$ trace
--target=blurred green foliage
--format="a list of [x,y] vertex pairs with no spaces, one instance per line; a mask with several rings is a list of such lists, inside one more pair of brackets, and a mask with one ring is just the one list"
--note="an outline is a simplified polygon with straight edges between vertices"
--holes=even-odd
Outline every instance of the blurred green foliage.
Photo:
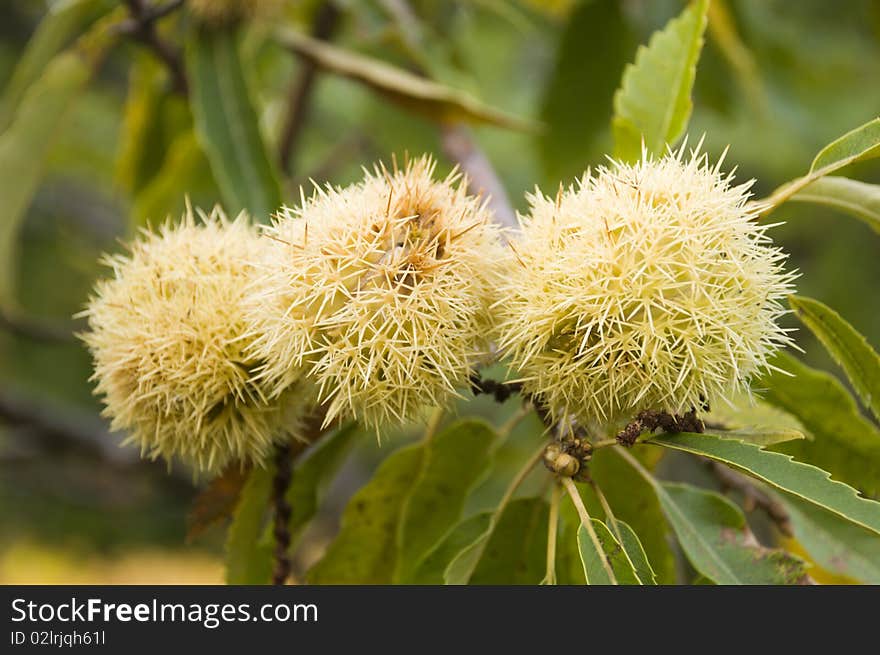
[[[539,134],[476,124],[470,130],[499,174],[517,210],[526,208],[525,194],[539,184],[546,189],[573,182],[588,166],[602,164],[611,147],[612,96],[637,45],[682,10],[678,0],[536,2],[447,0],[400,2],[341,2],[334,43],[430,77],[508,114],[545,123]],[[180,215],[187,195],[197,205],[230,200],[219,191],[210,156],[197,136],[201,121],[174,90],[167,69],[136,39],[119,37],[51,135],[40,180],[15,237],[14,294],[22,317],[70,333],[71,316],[82,308],[94,279],[102,273],[97,257],[138,228]],[[873,0],[830,3],[820,0],[715,0],[696,81],[690,139],[702,138],[713,160],[729,145],[727,166],[737,166],[737,179],[755,178],[758,198],[806,171],[815,153],[830,140],[877,115],[880,101],[880,4]],[[42,443],[25,428],[0,420],[0,548],[24,538],[104,551],[134,544],[181,544],[191,492],[185,478],[166,476],[162,466],[141,466],[124,457],[110,466],[100,448]],[[394,153],[443,152],[438,126],[430,117],[390,102],[379,92],[338,76],[318,73],[292,161],[281,182],[283,201],[293,204],[307,182],[344,184],[359,178],[361,168]],[[772,231],[802,273],[798,291],[833,306],[874,345],[880,342],[880,242],[865,224],[824,206],[791,203],[773,215],[786,223]],[[79,343],[0,326],[0,390],[38,403],[50,416],[94,417],[100,408],[91,394],[89,358]],[[0,11],[0,87],[11,89],[0,107],[0,131],[36,70],[20,70],[23,57],[30,64],[69,45],[115,3],[8,0]],[[272,24],[256,21],[242,34],[243,83],[250,86],[271,166],[275,167],[292,87],[305,64],[268,38]],[[364,439],[329,495],[331,515],[380,459],[375,442]],[[515,469],[537,427],[528,418],[495,456],[499,469]],[[283,15],[273,20],[308,31],[321,2],[286,2]],[[182,48],[192,27],[184,14],[163,18],[157,33],[175,48]],[[485,480],[469,501],[471,511],[490,508],[503,491],[505,476]],[[832,361],[804,329],[798,338],[808,363],[826,369]],[[513,414],[515,402],[501,407],[481,398],[467,409],[498,422]],[[847,175],[868,182],[880,183],[880,159],[853,165]],[[51,32],[36,32],[49,9],[65,12],[65,4],[75,6]],[[644,539],[663,543],[663,533],[646,535],[638,524],[645,507],[620,510]],[[672,578],[672,556],[654,565],[661,579]],[[597,477],[614,472],[618,464],[597,461]],[[201,542],[217,551],[220,535],[211,533]],[[25,54],[35,32],[42,52]],[[388,440],[398,444],[413,436],[404,433]]]

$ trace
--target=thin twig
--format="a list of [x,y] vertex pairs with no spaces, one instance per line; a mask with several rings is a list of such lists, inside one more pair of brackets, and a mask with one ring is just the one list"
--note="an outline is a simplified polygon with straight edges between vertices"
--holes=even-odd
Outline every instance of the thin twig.
[[172,1],[157,7],[152,7],[143,0],[125,0],[132,18],[124,22],[118,28],[119,32],[130,36],[151,50],[156,56],[167,68],[171,77],[173,90],[182,95],[186,95],[188,91],[186,76],[180,53],[170,44],[160,37],[155,28],[155,21],[167,15],[182,5],[182,1]]
[[760,507],[774,523],[783,534],[790,537],[794,535],[789,514],[782,504],[763,490],[757,487],[750,478],[737,472],[718,462],[703,458],[713,474],[718,479],[723,491],[734,490],[738,491],[744,496],[744,508],[748,513]]
[[618,445],[614,447],[615,452],[628,462],[651,486],[656,488],[658,485],[657,481],[649,471],[630,453],[624,448]]
[[509,419],[498,427],[496,431],[500,442],[506,439],[519,424],[523,420],[529,415],[532,410],[530,407],[522,406]]
[[561,486],[557,483],[553,483],[551,494],[548,523],[547,550],[546,571],[543,584],[552,585],[557,585],[556,566],[556,557],[559,513],[559,507],[561,495]]
[[540,448],[532,455],[518,472],[512,480],[505,491],[499,504],[496,508],[493,518],[501,514],[517,489],[542,458],[545,447],[543,443]]
[[574,483],[570,478],[565,477],[561,477],[560,480],[565,487],[579,515],[582,525],[588,533],[593,544],[601,559],[607,575],[612,584],[617,585],[617,581],[609,561],[594,529],[592,525],[590,516]]
[[449,158],[456,162],[467,177],[469,190],[472,194],[486,197],[488,206],[493,213],[497,222],[504,227],[515,230],[519,228],[516,215],[505,189],[489,160],[474,140],[468,129],[459,123],[441,125],[441,140],[444,151]]
[[609,439],[603,439],[593,442],[593,446],[594,450],[611,446],[618,445],[619,441],[615,438],[611,438]]
[[286,443],[278,446],[275,459],[275,471],[272,496],[274,512],[273,521],[273,533],[275,540],[273,577],[272,581],[274,585],[285,585],[291,571],[291,564],[289,551],[291,540],[289,525],[291,514],[291,507],[287,501],[286,494],[291,482],[292,474],[292,462],[290,446]]
[[[301,64],[299,76],[291,86],[287,103],[287,112],[282,130],[279,148],[281,170],[290,173],[299,138],[306,121],[310,106],[310,101],[319,67],[315,61],[303,58]],[[330,40],[338,24],[341,13],[334,3],[326,0],[317,10],[311,32],[315,39],[326,41]]]
[[34,341],[48,343],[72,343],[76,341],[74,334],[80,325],[73,322],[67,322],[51,323],[7,311],[0,310],[0,328],[12,334],[30,339]]

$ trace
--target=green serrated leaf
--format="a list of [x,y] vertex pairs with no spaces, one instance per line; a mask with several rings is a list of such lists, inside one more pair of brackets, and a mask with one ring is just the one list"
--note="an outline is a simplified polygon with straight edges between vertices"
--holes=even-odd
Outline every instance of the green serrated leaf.
[[291,483],[286,494],[286,499],[291,509],[290,519],[288,523],[292,547],[295,548],[297,541],[308,524],[315,515],[328,485],[349,453],[358,433],[357,424],[351,423],[340,428],[330,435],[325,437],[297,464],[292,473]]
[[460,553],[488,530],[492,515],[492,512],[483,512],[462,520],[448,532],[432,551],[423,558],[410,578],[409,582],[413,584],[428,585],[440,585],[444,583],[444,572],[451,561]]
[[326,554],[307,574],[308,581],[313,584],[391,584],[396,562],[398,525],[405,499],[420,472],[424,450],[420,443],[396,450],[381,464],[371,480],[351,498],[342,516],[340,532],[328,548]]
[[[590,464],[590,474],[602,490],[619,521],[629,523],[639,536],[661,584],[673,584],[676,578],[674,555],[669,546],[669,531],[660,506],[650,485],[638,475],[611,447],[597,450]],[[649,468],[653,467],[664,453],[645,449],[639,453],[633,453]],[[586,487],[583,495],[590,495],[590,489]]]
[[41,77],[52,60],[71,40],[97,18],[101,10],[106,8],[106,0],[62,0],[51,5],[37,27],[17,61],[12,76],[4,89],[0,104],[0,134],[8,127],[29,87]]
[[232,29],[194,29],[189,35],[186,46],[187,69],[192,85],[190,100],[198,136],[207,155],[228,210],[234,213],[246,208],[257,221],[266,222],[281,205],[281,195],[276,168],[269,156],[260,132],[258,118],[246,81],[237,46],[237,32]]
[[843,575],[870,584],[880,584],[880,537],[833,514],[796,498],[786,495],[778,495],[790,517],[794,533],[799,543],[810,555],[817,564],[836,575]]
[[826,146],[817,154],[810,168],[810,174],[818,174],[825,175],[844,166],[855,162],[880,156],[880,118],[875,118],[867,123],[845,134]]
[[806,175],[781,185],[766,199],[759,202],[763,207],[762,214],[767,215],[776,207],[790,199],[803,189],[811,186],[819,179],[853,163],[880,156],[880,118],[876,118],[851,131],[829,144],[818,153]]
[[[740,432],[747,432],[752,431],[772,433],[778,431],[784,434],[796,433],[805,434],[805,438],[811,438],[807,433],[806,429],[795,416],[767,402],[756,394],[739,392],[731,395],[728,403],[715,403],[705,418],[707,422],[719,424],[725,426],[725,430]],[[745,437],[743,441],[751,441]]]
[[781,550],[763,548],[747,528],[744,515],[736,506],[721,495],[685,484],[657,483],[655,487],[660,501],[685,553],[695,569],[715,583],[729,585],[754,584],[795,584],[803,580],[806,570],[803,561]]
[[396,569],[394,579],[396,583],[408,583],[423,557],[427,555],[459,520],[468,494],[487,472],[491,462],[490,451],[497,434],[487,422],[466,418],[452,424],[424,444],[424,456],[420,473],[404,502],[399,525]]
[[813,333],[821,342],[832,357],[844,370],[857,393],[876,417],[880,420],[880,356],[855,329],[836,312],[821,302],[807,297],[789,296],[789,304],[797,316]]
[[771,371],[755,383],[756,388],[767,389],[763,394],[766,401],[796,417],[814,438],[774,446],[774,450],[792,455],[798,460],[812,463],[828,471],[836,478],[872,496],[880,495],[880,430],[862,415],[854,399],[836,378],[824,372],[812,369],[787,354],[779,354],[772,362],[774,366],[794,375],[787,375],[775,370]]
[[614,116],[612,124],[615,138],[615,158],[631,161],[641,158],[642,141],[649,154],[663,154],[667,144],[673,144],[684,134],[692,109],[691,93],[696,73],[696,67],[703,44],[703,36],[707,22],[708,0],[697,0],[652,37],[647,46],[641,46],[636,55],[635,63],[628,66],[624,72],[620,88],[614,96]]
[[0,305],[9,308],[15,305],[16,248],[19,228],[41,180],[46,159],[65,117],[76,98],[84,88],[91,74],[91,68],[88,62],[76,52],[65,52],[54,58],[47,66],[42,76],[29,87],[21,101],[20,106],[7,130],[0,135],[0,197],[3,201],[0,205]]
[[581,524],[577,534],[578,547],[587,584],[594,585],[608,585],[613,584],[603,562],[606,556],[618,585],[638,585],[642,584],[636,572],[635,567],[628,554],[603,522],[595,518],[590,520],[604,552],[598,552],[593,541],[588,534],[585,528]]
[[617,520],[617,526],[620,533],[621,540],[620,542],[622,546],[633,565],[637,576],[641,584],[646,585],[657,585],[656,576],[647,556],[646,552],[633,528],[623,521]]
[[358,54],[310,37],[298,31],[287,28],[277,31],[277,38],[283,46],[310,60],[322,68],[365,85],[405,108],[441,122],[452,122],[459,121],[488,124],[513,129],[535,131],[539,127],[530,121],[512,116],[483,104],[472,96],[366,56]]
[[543,579],[545,572],[549,505],[542,498],[521,498],[513,500],[507,505],[490,534],[469,582],[476,584],[536,585]]
[[271,498],[274,468],[257,468],[252,470],[241,493],[227,534],[226,545],[226,580],[228,584],[265,584],[269,583],[272,567],[271,548],[261,539]]
[[827,176],[810,183],[791,197],[791,201],[806,202],[828,206],[851,214],[856,217],[861,219],[876,232],[880,233],[880,185],[872,184],[837,176]]
[[792,494],[852,522],[880,534],[880,503],[860,497],[854,489],[843,483],[831,479],[828,473],[814,466],[796,461],[787,455],[763,450],[754,445],[704,434],[680,433],[657,435],[645,443],[652,443],[706,457],[732,466],[767,483],[775,488]]
[[772,428],[768,429],[757,427],[752,428],[725,430],[720,430],[706,429],[703,433],[721,438],[737,440],[760,446],[765,446],[797,440],[804,439],[804,434],[797,430],[789,428]]

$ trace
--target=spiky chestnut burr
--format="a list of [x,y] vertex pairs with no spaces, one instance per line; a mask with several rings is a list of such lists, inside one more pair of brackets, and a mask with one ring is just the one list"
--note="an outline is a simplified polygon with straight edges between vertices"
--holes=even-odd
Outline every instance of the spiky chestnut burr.
[[99,281],[83,315],[88,320],[88,330],[81,336],[94,357],[96,392],[104,397],[105,414],[112,419],[111,429],[128,432],[127,442],[137,443],[145,457],[170,459],[177,457],[200,471],[216,471],[234,462],[263,462],[270,454],[273,441],[291,436],[309,394],[299,377],[270,401],[268,390],[251,376],[262,362],[247,353],[243,297],[261,249],[260,240],[244,214],[230,222],[218,208],[209,215],[200,212],[201,225],[190,208],[179,225],[165,224],[156,232],[144,232],[129,248],[129,252],[104,258],[113,271],[113,277]]
[[323,187],[296,209],[284,209],[267,235],[274,242],[261,264],[251,308],[253,355],[267,362],[260,375],[280,391],[303,364],[309,366],[328,408],[327,422],[340,415],[356,417],[373,428],[414,418],[427,406],[447,404],[458,387],[467,387],[470,371],[488,351],[489,305],[496,287],[502,250],[498,229],[481,200],[468,195],[459,174],[434,179],[435,162],[427,156],[367,172],[362,181],[346,188]]
[[765,234],[770,226],[757,222],[758,208],[748,203],[750,182],[734,186],[732,174],[724,174],[697,149],[686,155],[684,147],[657,159],[646,157],[634,164],[612,162],[551,199],[538,192],[530,197],[531,212],[522,219],[522,234],[512,243],[494,311],[498,318],[497,340],[526,391],[541,398],[557,421],[572,418],[586,425],[627,419],[645,408],[681,414],[730,394],[738,388],[748,389],[748,378],[767,365],[768,356],[791,340],[777,322],[786,311],[780,301],[791,291],[794,275],[782,269],[786,256]]

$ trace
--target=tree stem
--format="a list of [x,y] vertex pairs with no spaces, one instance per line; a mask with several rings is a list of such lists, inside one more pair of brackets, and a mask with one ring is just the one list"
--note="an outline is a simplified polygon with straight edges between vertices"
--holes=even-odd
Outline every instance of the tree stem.
[[292,478],[292,466],[290,445],[285,443],[278,446],[275,459],[275,474],[273,480],[273,506],[274,510],[273,525],[273,534],[275,539],[273,581],[273,585],[284,585],[291,573],[291,565],[289,552],[291,540],[289,529],[289,523],[291,515],[291,508],[285,497]]
[[557,585],[556,566],[556,557],[559,511],[559,507],[561,495],[561,486],[555,482],[552,487],[551,494],[548,524],[546,574],[543,583],[549,585]]
[[468,129],[460,124],[441,125],[441,139],[443,148],[448,157],[457,162],[460,168],[467,175],[469,191],[474,195],[486,197],[497,223],[507,228],[515,230],[519,227],[516,215],[503,184],[487,157],[475,142]]
[[[279,148],[279,155],[282,172],[290,175],[299,137],[307,119],[312,94],[318,71],[317,63],[309,59],[302,59],[299,75],[290,88],[287,106],[287,112],[282,130]],[[331,0],[321,4],[316,11],[311,33],[314,38],[325,41],[330,40],[339,21],[340,11]]]
[[161,7],[151,8],[142,0],[125,0],[132,18],[121,26],[121,31],[129,35],[151,50],[155,55],[167,68],[171,77],[172,85],[175,92],[186,95],[188,91],[188,85],[182,60],[179,52],[171,45],[160,37],[155,28],[154,21],[167,15],[181,6],[182,2],[172,1]]

